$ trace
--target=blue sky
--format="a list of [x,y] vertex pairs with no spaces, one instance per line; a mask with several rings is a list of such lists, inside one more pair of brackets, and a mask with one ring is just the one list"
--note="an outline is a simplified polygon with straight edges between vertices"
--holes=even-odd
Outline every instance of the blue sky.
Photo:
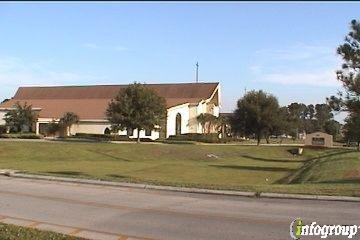
[[13,3],[0,4],[0,99],[11,97],[19,86],[42,85],[124,84],[136,81],[150,83],[181,82],[193,82],[195,77],[195,62],[200,61],[199,76],[201,81],[220,81],[222,88],[223,111],[230,111],[234,109],[237,99],[244,94],[244,90],[261,89],[276,95],[283,106],[295,101],[314,104],[324,102],[326,97],[337,92],[341,87],[336,79],[335,70],[339,68],[341,61],[336,54],[336,47],[343,42],[344,36],[349,32],[349,22],[355,18],[359,19],[360,4],[355,2],[345,3],[338,2],[320,3],[262,3],[220,2],[154,3],[86,2],[70,3]]

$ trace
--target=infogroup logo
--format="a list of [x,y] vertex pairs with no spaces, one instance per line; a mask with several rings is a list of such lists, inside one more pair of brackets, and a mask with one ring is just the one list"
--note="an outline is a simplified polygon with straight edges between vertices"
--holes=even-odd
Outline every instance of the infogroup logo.
[[323,239],[325,239],[329,236],[343,236],[349,238],[347,239],[352,239],[357,233],[360,226],[354,225],[319,225],[315,222],[313,222],[309,225],[304,225],[302,219],[298,218],[294,220],[293,220],[290,225],[290,235],[293,239],[297,240],[301,238],[303,236],[319,236]]

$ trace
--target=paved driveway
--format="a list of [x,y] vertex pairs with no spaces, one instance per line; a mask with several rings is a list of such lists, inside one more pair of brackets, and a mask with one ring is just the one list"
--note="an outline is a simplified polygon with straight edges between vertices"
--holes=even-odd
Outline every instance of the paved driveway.
[[[260,199],[241,197],[234,197],[214,196],[202,194],[173,193],[161,191],[82,185],[0,177],[0,219],[4,222],[52,230],[69,234],[97,239],[159,239],[180,240],[202,239],[206,240],[247,239],[272,239],[276,240],[289,239],[289,224],[294,218],[300,217],[307,223],[313,221],[323,224],[360,224],[360,203],[352,203],[323,201],[272,199]],[[359,238],[360,233],[355,237]]]

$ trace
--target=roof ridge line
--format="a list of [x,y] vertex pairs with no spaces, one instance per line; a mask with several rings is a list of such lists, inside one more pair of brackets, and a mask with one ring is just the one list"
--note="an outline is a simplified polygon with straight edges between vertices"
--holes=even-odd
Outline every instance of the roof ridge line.
[[[54,88],[81,87],[108,87],[123,86],[127,86],[133,83],[129,83],[127,84],[102,84],[96,85],[98,84],[90,85],[64,85],[40,86],[21,86],[18,88]],[[181,85],[200,84],[220,84],[220,82],[197,82],[199,83],[193,82],[181,82],[179,83],[142,83],[140,84],[147,85]]]

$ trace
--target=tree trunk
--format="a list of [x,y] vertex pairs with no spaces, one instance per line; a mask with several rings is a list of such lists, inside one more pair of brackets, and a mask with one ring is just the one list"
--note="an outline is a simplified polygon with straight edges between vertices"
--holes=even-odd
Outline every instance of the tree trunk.
[[357,149],[359,152],[360,148],[360,141],[358,141],[357,144]]
[[257,136],[257,146],[261,145],[260,144],[261,139],[261,135],[259,133]]
[[269,136],[266,136],[266,143],[269,144],[270,143]]
[[137,135],[137,143],[140,143],[140,130],[138,128]]

